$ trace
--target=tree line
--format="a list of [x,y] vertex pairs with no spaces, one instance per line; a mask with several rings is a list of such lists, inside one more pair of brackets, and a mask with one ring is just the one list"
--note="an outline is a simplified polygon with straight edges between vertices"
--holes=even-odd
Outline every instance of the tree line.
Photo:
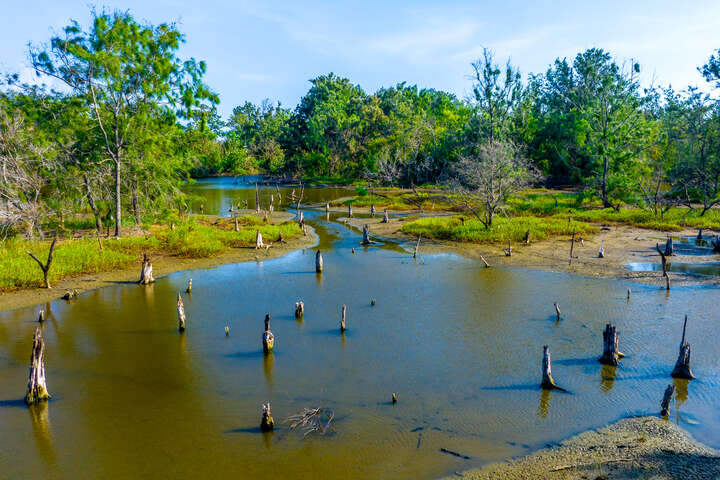
[[[330,73],[310,80],[310,88],[294,109],[266,100],[258,105],[248,102],[236,107],[227,120],[217,113],[218,95],[204,83],[205,62],[176,56],[184,37],[174,24],[143,25],[126,12],[93,12],[89,28],[73,22],[46,43],[29,49],[29,59],[40,78],[51,79],[62,88],[19,84],[17,76],[7,75],[0,97],[0,221],[4,229],[20,228],[42,235],[42,223],[71,211],[90,211],[98,230],[112,223],[116,235],[121,235],[123,219],[139,224],[144,214],[182,205],[181,184],[192,176],[265,172],[300,179],[361,180],[377,184],[407,186],[430,184],[452,185],[485,210],[483,223],[492,224],[492,208],[511,193],[529,185],[573,187],[600,200],[606,209],[628,204],[650,209],[659,215],[675,204],[707,211],[720,201],[720,102],[694,85],[680,91],[660,86],[643,87],[640,82],[641,66],[632,61],[621,62],[597,47],[578,53],[574,59],[558,59],[543,73],[524,76],[514,64],[498,62],[489,49],[472,65],[472,96],[463,100],[451,93],[400,83],[369,94],[346,78]],[[720,49],[699,70],[714,92],[720,87]]]

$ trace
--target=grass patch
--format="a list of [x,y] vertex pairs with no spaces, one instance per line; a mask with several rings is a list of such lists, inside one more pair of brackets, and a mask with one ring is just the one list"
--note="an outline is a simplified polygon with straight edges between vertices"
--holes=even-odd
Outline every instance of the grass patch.
[[465,242],[495,244],[506,243],[508,239],[516,243],[523,241],[526,233],[529,229],[533,241],[543,240],[554,236],[565,235],[571,235],[573,231],[580,234],[588,234],[596,232],[597,228],[586,223],[574,221],[568,224],[567,219],[527,217],[495,218],[492,228],[486,229],[482,223],[475,219],[466,219],[464,225],[459,217],[442,217],[420,218],[402,226],[401,231],[410,235],[421,235],[428,238]]
[[[234,221],[223,219],[212,222],[203,218],[187,220],[173,228],[157,226],[151,227],[150,235],[104,239],[102,251],[96,238],[67,239],[58,241],[50,271],[49,278],[51,285],[63,278],[84,274],[101,272],[125,267],[139,260],[142,253],[159,253],[184,257],[199,258],[215,256],[233,247],[246,247],[254,245],[256,232],[260,230],[265,243],[278,241],[280,232],[287,241],[303,233],[295,222],[286,222],[278,225],[266,224],[256,217],[248,216],[239,218],[240,232],[234,232]],[[31,251],[44,261],[47,257],[50,241],[31,241],[15,238],[0,242],[0,292],[42,285],[42,272],[36,263],[25,252]]]

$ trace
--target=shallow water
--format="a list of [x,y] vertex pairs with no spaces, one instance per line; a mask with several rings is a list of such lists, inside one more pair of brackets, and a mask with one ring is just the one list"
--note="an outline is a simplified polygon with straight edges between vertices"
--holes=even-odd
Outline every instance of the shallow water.
[[[307,210],[306,217],[319,234],[325,262],[324,275],[314,273],[314,250],[294,252],[282,258],[172,274],[147,287],[126,283],[87,292],[71,303],[61,301],[0,314],[0,476],[11,478],[184,478],[226,475],[260,478],[432,478],[522,453],[631,414],[656,414],[676,358],[684,314],[689,314],[688,340],[692,347],[695,382],[678,382],[671,417],[702,441],[720,448],[720,367],[717,344],[716,288],[675,288],[668,297],[661,289],[620,281],[502,268],[485,269],[473,261],[448,254],[413,257],[392,243],[361,248],[359,232]],[[45,324],[47,384],[54,399],[44,407],[28,409],[22,403],[35,320],[40,307],[52,312]],[[312,406],[324,406],[336,412],[335,430],[329,436],[304,438],[281,423],[288,415]],[[628,354],[616,370],[599,364],[603,326],[610,321],[619,326],[621,351]],[[538,387],[543,343],[551,346],[554,379],[571,393],[543,392]],[[175,297],[193,277],[193,296],[184,295],[188,329],[183,335],[176,331]],[[268,357],[262,355],[261,338],[264,314],[270,312],[277,351]],[[269,435],[258,432],[262,402],[270,401],[278,429]],[[340,305],[348,305],[348,332],[339,333]],[[304,299],[306,310],[303,322],[296,321],[293,314],[295,300]],[[469,461],[439,452],[441,447],[470,456]],[[560,304],[564,320],[554,321],[553,300]],[[391,393],[398,392],[399,404],[391,405]],[[229,324],[229,339],[222,331]]]

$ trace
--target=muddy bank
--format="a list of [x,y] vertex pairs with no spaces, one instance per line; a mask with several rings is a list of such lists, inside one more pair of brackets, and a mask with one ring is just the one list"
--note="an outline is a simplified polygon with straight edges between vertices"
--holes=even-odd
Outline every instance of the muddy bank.
[[[220,265],[251,261],[261,261],[282,256],[292,251],[308,247],[317,242],[317,236],[312,228],[308,228],[308,236],[300,236],[283,243],[274,243],[268,250],[257,250],[253,247],[231,248],[227,251],[217,256],[206,258],[184,258],[172,255],[166,255],[158,254],[152,255],[153,272],[156,280],[170,274],[184,270],[215,267]],[[122,269],[89,274],[84,274],[55,282],[52,289],[36,288],[29,288],[0,294],[0,311],[11,310],[59,299],[67,290],[76,290],[80,293],[90,290],[114,284],[138,282],[141,264],[139,259],[138,263]],[[283,220],[288,219],[283,215]]]
[[674,479],[716,479],[720,473],[720,453],[697,442],[685,430],[663,419],[652,417],[626,418],[604,428],[587,431],[560,443],[560,445],[542,450],[522,458],[501,463],[491,464],[481,469],[468,471],[453,477],[471,480],[500,479],[504,480],[517,479],[621,479],[650,478],[655,480]]
[[[569,237],[558,237],[537,242],[531,241],[529,245],[513,244],[512,256],[507,257],[502,250],[508,245],[480,245],[422,238],[419,254],[451,252],[480,261],[482,255],[491,265],[515,267],[574,274],[583,276],[625,279],[665,288],[665,281],[661,271],[632,271],[628,265],[635,264],[643,268],[660,268],[660,257],[655,248],[658,243],[664,248],[666,232],[616,225],[605,227],[598,225],[599,232],[583,239],[582,243],[576,242],[573,251],[573,259],[570,263],[570,247],[571,241]],[[382,237],[403,242],[409,250],[413,250],[418,237],[411,237],[400,230],[406,221],[402,215],[391,217],[390,223],[383,224],[381,214],[373,218],[351,218],[348,223],[361,230],[363,224],[368,224],[371,236]],[[705,265],[717,268],[720,257],[707,249],[699,249],[691,254],[685,254],[676,241],[676,254],[669,258],[669,262],[680,265],[691,264]],[[711,285],[720,286],[720,275],[702,275],[670,271],[671,286],[694,285]],[[673,232],[672,236],[692,238],[698,233],[695,229],[679,232]],[[434,212],[426,215],[413,213],[413,217],[447,215]],[[597,258],[601,245],[604,250],[605,258]],[[358,208],[356,213],[367,213]]]

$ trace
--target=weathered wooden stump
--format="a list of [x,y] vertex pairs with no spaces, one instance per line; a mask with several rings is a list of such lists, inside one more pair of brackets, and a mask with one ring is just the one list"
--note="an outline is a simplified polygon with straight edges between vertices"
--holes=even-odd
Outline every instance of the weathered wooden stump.
[[361,243],[364,245],[368,245],[372,243],[374,243],[370,240],[369,235],[369,228],[367,224],[365,224],[363,228],[363,239]]
[[299,301],[295,303],[295,318],[298,319],[302,318],[304,315],[304,305],[303,301]]
[[28,383],[25,399],[25,403],[29,405],[50,399],[50,395],[47,390],[44,366],[44,352],[45,346],[40,327],[36,327],[34,334]]
[[353,217],[352,206],[350,203],[348,206],[348,218],[352,218]]
[[188,285],[186,291],[186,293],[190,294],[192,291],[192,279],[191,277],[188,281]]
[[270,406],[269,401],[267,404],[263,404],[262,409],[262,414],[261,423],[260,427],[261,431],[266,432],[272,431],[274,428],[274,421],[271,415]]
[[698,231],[698,233],[696,239],[698,242],[702,241],[703,235],[702,236],[703,230],[701,226]]
[[660,415],[663,417],[668,417],[670,412],[670,405],[671,399],[675,389],[675,385],[669,384],[664,393],[663,399],[661,403],[661,411]]
[[325,209],[326,214],[329,214],[330,210],[330,206],[328,202],[327,204],[326,202]]
[[371,299],[371,306],[375,306],[376,305],[376,301],[375,299]]
[[684,322],[682,337],[679,350],[679,355],[674,368],[671,374],[672,377],[686,379],[690,380],[695,378],[690,367],[690,361],[691,351],[689,343],[686,342],[686,334],[687,316],[686,314]]
[[351,253],[354,254],[355,254],[355,250],[353,246],[351,249]]
[[631,290],[629,287],[627,290],[627,299],[629,302],[631,295]]
[[266,246],[264,245],[262,235],[259,230],[257,230],[256,233],[256,249],[264,248]]
[[263,350],[265,354],[272,352],[274,345],[274,336],[270,329],[270,315],[266,314],[264,322],[265,322],[265,326],[264,331],[262,337]]
[[672,237],[668,235],[665,248],[665,252],[664,252],[666,256],[672,256],[674,253],[673,242]]
[[618,335],[616,329],[617,328],[608,322],[603,333],[603,351],[602,355],[599,359],[599,362],[606,365],[615,366],[619,365],[619,359],[625,356],[618,349]]
[[413,255],[413,258],[417,258],[418,253],[421,239],[421,235],[418,235],[417,243],[416,244]]
[[384,210],[383,219],[381,223],[389,223],[389,218],[387,210],[386,209]]
[[489,268],[491,266],[486,260],[481,253],[480,255],[479,253],[480,258],[483,262],[485,266],[485,268]]
[[398,399],[396,393],[392,393],[392,400],[391,400],[393,405],[397,403],[398,401]]
[[77,290],[73,289],[71,290],[67,290],[63,296],[61,298],[64,300],[68,301],[77,297],[79,295],[78,294]]
[[503,250],[505,254],[505,256],[510,257],[512,254],[512,248],[510,239],[508,239],[508,248]]
[[142,262],[140,278],[138,283],[142,285],[146,285],[154,282],[153,273],[153,268],[150,259],[146,253],[144,253]]
[[43,323],[45,319],[45,314],[44,310],[40,310],[38,320],[39,323]]
[[272,213],[274,210],[274,197],[272,193],[270,196],[269,212]]
[[180,294],[178,294],[177,299],[177,307],[178,325],[178,329],[181,333],[186,329],[185,324],[186,318],[185,316],[184,305]]
[[228,337],[229,337],[229,330],[230,332],[229,326],[225,326],[224,328],[225,336]]
[[376,212],[374,204],[371,204],[370,209],[370,214],[371,218],[374,218]]
[[564,391],[564,389],[556,385],[554,380],[552,376],[551,367],[551,361],[549,348],[547,345],[543,347],[542,374],[541,388],[551,390],[555,389]]
[[598,258],[604,258],[605,255],[604,250],[604,245],[602,241],[601,244],[598,254]]
[[346,329],[346,305],[343,304],[342,309],[342,313],[340,325],[340,331],[345,333]]
[[556,312],[556,318],[558,322],[561,318],[561,312],[559,306],[557,302],[554,302],[554,308]]
[[316,268],[316,273],[322,273],[323,271],[323,258],[320,250],[318,250],[316,254],[316,258],[315,262]]

